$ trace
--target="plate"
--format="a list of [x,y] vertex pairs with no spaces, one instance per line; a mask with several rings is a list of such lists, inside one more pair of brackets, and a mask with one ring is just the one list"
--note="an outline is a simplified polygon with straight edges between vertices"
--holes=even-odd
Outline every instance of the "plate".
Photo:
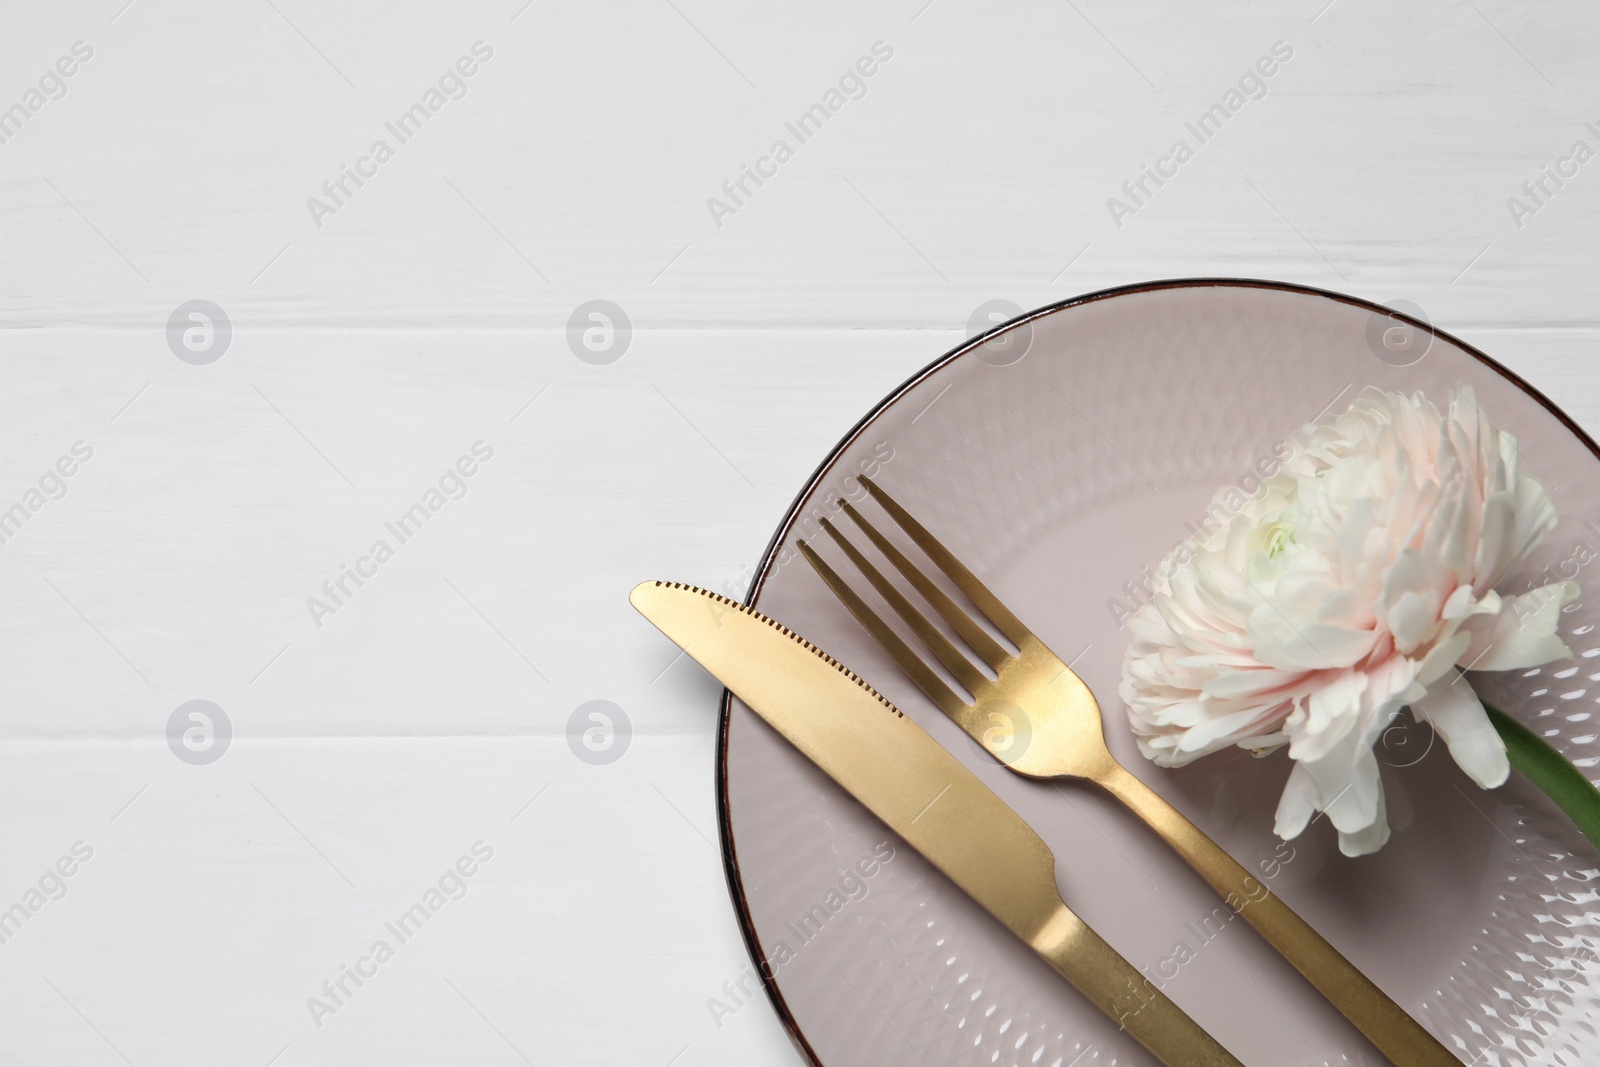
[[[1289,767],[1286,755],[1219,754],[1177,771],[1157,768],[1137,754],[1116,689],[1128,634],[1122,622],[1148,569],[1201,522],[1216,488],[1248,481],[1289,433],[1372,385],[1446,400],[1453,383],[1472,384],[1483,412],[1519,440],[1524,466],[1550,490],[1562,522],[1501,589],[1519,591],[1578,569],[1580,583],[1599,581],[1600,485],[1600,451],[1554,404],[1483,354],[1409,316],[1346,296],[1271,282],[1192,279],[1104,291],[1027,314],[947,354],[886,398],[824,460],[773,537],[749,600],[851,666],[933,734],[1018,811],[1052,847],[1065,901],[1246,1064],[1381,1064],[1385,1060],[1143,825],[1087,783],[1025,781],[994,762],[919,693],[833,598],[795,549],[843,499],[865,498],[858,474],[872,475],[972,568],[1100,697],[1112,752],[1281,896],[1465,1062],[1510,1066],[1598,1062],[1600,858],[1555,808],[1520,778],[1491,793],[1472,786],[1425,727],[1402,715],[1379,747],[1394,837],[1377,856],[1344,858],[1325,819],[1288,844],[1272,836],[1272,816]],[[1135,1043],[738,701],[726,699],[719,738],[718,796],[728,881],[753,964],[718,1002],[734,1012],[765,990],[804,1057],[828,1067],[1007,1064],[1073,1067],[1151,1062]],[[1475,676],[1480,689],[1587,769],[1599,758],[1600,597],[1571,606],[1561,629],[1579,659],[1535,670]]]

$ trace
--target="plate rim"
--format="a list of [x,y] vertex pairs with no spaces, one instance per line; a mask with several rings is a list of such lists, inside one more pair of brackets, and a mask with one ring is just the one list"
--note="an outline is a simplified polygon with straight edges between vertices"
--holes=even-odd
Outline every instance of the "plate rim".
[[[932,374],[1008,330],[1059,311],[1116,297],[1175,289],[1204,288],[1264,289],[1298,295],[1321,297],[1399,319],[1461,349],[1539,403],[1600,460],[1600,444],[1539,389],[1477,347],[1436,326],[1397,309],[1356,296],[1314,286],[1264,279],[1209,276],[1165,279],[1114,286],[1071,297],[1031,310],[970,338],[931,361],[887,393],[840,438],[798,490],[767,545],[741,603],[750,605],[762,590],[785,538],[799,517],[803,503],[826,478],[844,452],[885,411]],[[810,1066],[825,1067],[790,1010],[777,982],[762,971],[759,941],[744,890],[732,828],[728,789],[728,748],[732,693],[723,688],[714,756],[714,772],[719,846],[727,888],[750,963],[790,1041]]]

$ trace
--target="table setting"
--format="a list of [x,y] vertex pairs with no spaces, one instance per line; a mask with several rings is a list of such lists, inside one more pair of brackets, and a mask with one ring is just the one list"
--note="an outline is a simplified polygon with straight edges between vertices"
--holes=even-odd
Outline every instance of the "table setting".
[[[773,537],[746,602],[672,581],[643,582],[630,597],[641,613],[728,686],[719,738],[717,785],[725,869],[757,975],[798,1047],[816,1063],[876,1063],[910,1051],[930,1062],[1209,1063],[1472,1063],[1537,1049],[1581,1057],[1595,968],[1587,908],[1600,796],[1558,747],[1591,744],[1579,675],[1595,653],[1578,580],[1595,524],[1600,451],[1554,404],[1477,350],[1401,313],[1353,298],[1270,281],[1197,279],[1129,286],[1044,307],[981,335],[930,365],[868,413],[820,466]],[[1492,788],[1516,798],[1515,837],[1490,820],[1473,795]]]
[[73,0],[12,10],[0,46],[0,626],[0,1065],[239,1067],[796,1067],[1581,1067],[1600,1062],[1600,617],[1600,322],[1595,317],[1598,8],[1574,0],[1280,5],[926,0],[760,7],[713,0],[197,4],[183,0]]

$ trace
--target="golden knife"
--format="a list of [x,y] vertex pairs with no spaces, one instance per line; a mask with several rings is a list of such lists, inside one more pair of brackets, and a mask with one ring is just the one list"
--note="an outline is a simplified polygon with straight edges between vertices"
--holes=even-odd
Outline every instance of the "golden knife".
[[904,840],[1028,945],[1094,1004],[1168,1067],[1239,1067],[1239,1062],[1066,906],[1055,880],[1053,854],[1041,838],[1008,806],[925,731],[854,674],[790,629],[725,597],[692,586],[656,581],[637,585],[629,599],[641,613]]

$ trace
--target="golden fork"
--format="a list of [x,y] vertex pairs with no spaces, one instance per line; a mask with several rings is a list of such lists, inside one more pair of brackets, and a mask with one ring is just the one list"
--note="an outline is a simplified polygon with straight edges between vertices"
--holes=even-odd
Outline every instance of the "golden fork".
[[[1091,690],[922,525],[865,475],[859,478],[873,498],[984,617],[1019,650],[1013,655],[847,501],[840,501],[844,512],[923,599],[997,677],[991,679],[935,625],[828,519],[821,525],[900,618],[974,700],[968,704],[803,540],[801,552],[838,598],[920,688],[948,716],[1011,770],[1032,778],[1084,778],[1099,784],[1155,830],[1185,861],[1389,1059],[1402,1067],[1459,1067],[1459,1060],[1257,879],[1162,798],[1114,759],[1105,743],[1101,711]],[[995,726],[995,704],[1019,708],[1031,736],[1023,746]]]

